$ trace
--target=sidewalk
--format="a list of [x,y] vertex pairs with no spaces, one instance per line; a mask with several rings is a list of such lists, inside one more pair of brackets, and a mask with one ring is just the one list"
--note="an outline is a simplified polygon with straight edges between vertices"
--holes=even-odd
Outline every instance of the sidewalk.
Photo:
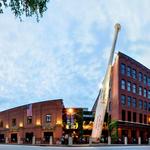
[[98,144],[90,144],[92,145],[88,144],[78,144],[68,145],[64,145],[60,144],[60,145],[55,144],[51,145],[47,144],[33,144],[35,145],[31,144],[2,144],[5,145],[18,145],[33,146],[41,146],[45,147],[43,146],[48,147],[106,147],[121,146],[150,146],[149,144],[126,144],[128,145],[122,144],[111,144],[109,145],[105,143],[100,143]]

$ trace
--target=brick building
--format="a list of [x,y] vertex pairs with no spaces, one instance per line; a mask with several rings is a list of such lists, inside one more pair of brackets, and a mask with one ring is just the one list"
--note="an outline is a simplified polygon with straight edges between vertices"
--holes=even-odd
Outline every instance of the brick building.
[[0,112],[0,142],[13,143],[32,143],[34,138],[34,143],[49,143],[50,137],[51,136],[53,137],[53,141],[55,142],[62,137],[62,112],[64,107],[63,103],[64,102],[60,99],[57,100],[53,100],[40,102],[22,106],[14,108],[4,111]]
[[126,55],[120,52],[119,52],[115,59],[112,69],[111,81],[110,96],[108,113],[110,118],[111,118],[111,121],[116,120],[117,122],[117,130],[118,138],[123,139],[123,137],[127,136],[128,138],[128,143],[137,143],[138,139],[138,137],[141,137],[142,143],[147,143],[147,141],[150,136],[150,70],[146,67],[144,66],[140,63]]

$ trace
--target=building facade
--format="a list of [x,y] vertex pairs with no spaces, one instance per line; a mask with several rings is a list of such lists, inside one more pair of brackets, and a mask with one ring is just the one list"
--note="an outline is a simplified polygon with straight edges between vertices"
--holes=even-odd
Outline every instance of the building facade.
[[[110,94],[110,98],[108,108],[108,113],[111,120],[112,121],[116,121],[117,129],[116,133],[118,138],[121,142],[124,137],[128,137],[128,143],[136,143],[138,142],[138,138],[141,137],[142,144],[143,143],[147,143],[150,136],[150,70],[135,60],[124,54],[120,52],[119,52],[116,58],[115,59],[112,69]],[[113,132],[115,131],[110,131]]]
[[[91,135],[93,124],[94,116],[92,111],[88,111],[88,109],[84,108],[64,108],[63,119],[63,137],[70,136],[73,138],[73,142],[74,144],[89,143],[89,139]],[[64,142],[65,143],[68,141]]]
[[62,117],[63,107],[64,109],[63,101],[60,99],[56,100],[53,100],[35,103],[18,107],[4,111],[0,112],[0,142],[11,143],[20,143],[18,144],[27,143],[31,143],[30,144],[34,142],[34,144],[49,143],[50,139],[50,135],[52,138],[54,143],[56,143],[56,141],[59,141],[62,135]]

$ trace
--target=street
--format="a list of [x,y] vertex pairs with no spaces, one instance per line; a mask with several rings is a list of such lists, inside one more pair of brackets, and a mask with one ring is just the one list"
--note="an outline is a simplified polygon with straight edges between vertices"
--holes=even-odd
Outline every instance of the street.
[[111,146],[97,147],[48,147],[36,146],[32,146],[16,145],[0,145],[0,150],[32,150],[30,149],[35,150],[71,150],[69,149],[76,150],[113,150],[111,149],[118,150],[150,150],[150,146],[113,146],[109,147]]

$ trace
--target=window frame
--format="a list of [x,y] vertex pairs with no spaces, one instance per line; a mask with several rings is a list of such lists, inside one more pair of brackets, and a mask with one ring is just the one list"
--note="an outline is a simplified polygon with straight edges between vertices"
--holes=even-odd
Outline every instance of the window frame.
[[126,71],[126,65],[123,63],[121,63],[120,69],[122,70],[120,71],[122,75],[125,75]]
[[46,114],[45,117],[45,121],[46,123],[50,123],[52,119],[52,115],[50,114]]
[[28,125],[32,124],[32,116],[27,116],[27,123]]

